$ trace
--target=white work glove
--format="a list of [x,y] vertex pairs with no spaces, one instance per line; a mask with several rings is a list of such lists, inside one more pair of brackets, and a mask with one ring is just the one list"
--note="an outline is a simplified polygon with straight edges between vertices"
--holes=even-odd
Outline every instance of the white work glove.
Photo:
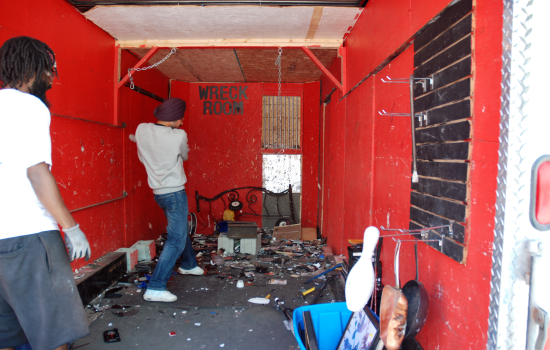
[[77,223],[74,227],[62,230],[65,234],[65,244],[68,250],[69,257],[70,261],[84,257],[85,257],[85,262],[89,260],[91,253],[91,249],[88,241],[85,235],[79,227]]
[[130,134],[129,137],[130,140],[134,142],[138,142],[136,140],[136,138],[134,134]]

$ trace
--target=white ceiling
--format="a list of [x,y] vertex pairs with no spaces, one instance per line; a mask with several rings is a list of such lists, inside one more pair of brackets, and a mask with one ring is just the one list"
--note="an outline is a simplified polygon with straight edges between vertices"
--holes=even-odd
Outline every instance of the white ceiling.
[[354,25],[363,8],[345,7],[312,7],[250,6],[127,6],[98,6],[85,13],[85,17],[113,36],[122,47],[140,47],[161,46],[165,47],[184,46],[221,46],[230,44],[234,46],[284,46],[302,46],[306,44],[312,46],[337,47],[342,43],[345,36]]

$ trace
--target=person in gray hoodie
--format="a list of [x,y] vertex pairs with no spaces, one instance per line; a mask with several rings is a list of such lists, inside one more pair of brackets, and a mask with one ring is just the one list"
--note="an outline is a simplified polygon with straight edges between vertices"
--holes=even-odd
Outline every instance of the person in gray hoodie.
[[154,114],[157,119],[157,123],[143,123],[138,126],[135,135],[130,135],[130,139],[137,143],[139,160],[145,165],[148,177],[148,183],[154,194],[154,199],[163,210],[168,221],[167,230],[167,240],[162,251],[143,298],[147,301],[168,302],[173,302],[177,300],[177,296],[167,291],[166,283],[171,276],[177,258],[181,256],[181,264],[177,271],[181,274],[202,275],[205,271],[198,266],[188,233],[188,205],[185,187],[187,180],[183,166],[183,162],[187,160],[189,151],[187,133],[181,128],[186,107],[186,102],[178,98],[169,98],[154,110]]

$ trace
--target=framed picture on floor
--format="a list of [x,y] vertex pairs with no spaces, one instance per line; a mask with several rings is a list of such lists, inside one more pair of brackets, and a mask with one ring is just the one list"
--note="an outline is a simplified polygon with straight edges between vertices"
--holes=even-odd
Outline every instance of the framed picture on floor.
[[336,350],[374,350],[380,340],[380,330],[379,321],[370,309],[366,305],[363,310],[353,313],[345,329],[341,339]]

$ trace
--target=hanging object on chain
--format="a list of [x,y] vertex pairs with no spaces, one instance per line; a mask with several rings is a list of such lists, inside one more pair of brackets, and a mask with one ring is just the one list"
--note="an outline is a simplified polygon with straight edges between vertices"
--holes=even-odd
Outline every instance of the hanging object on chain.
[[161,60],[154,64],[147,67],[141,68],[129,68],[128,71],[128,75],[130,83],[130,89],[134,89],[135,86],[133,82],[132,72],[131,71],[133,70],[138,71],[142,71],[157,67],[157,66],[161,64],[169,58],[170,56],[176,52],[176,48],[172,48],[169,54]]
[[276,153],[278,154],[284,153],[284,149],[280,143],[280,135],[282,123],[282,112],[281,89],[281,57],[283,50],[280,46],[278,49],[278,56],[275,62],[275,65],[278,65],[278,87],[277,110],[277,119],[278,123],[275,147],[280,149],[280,151]]

